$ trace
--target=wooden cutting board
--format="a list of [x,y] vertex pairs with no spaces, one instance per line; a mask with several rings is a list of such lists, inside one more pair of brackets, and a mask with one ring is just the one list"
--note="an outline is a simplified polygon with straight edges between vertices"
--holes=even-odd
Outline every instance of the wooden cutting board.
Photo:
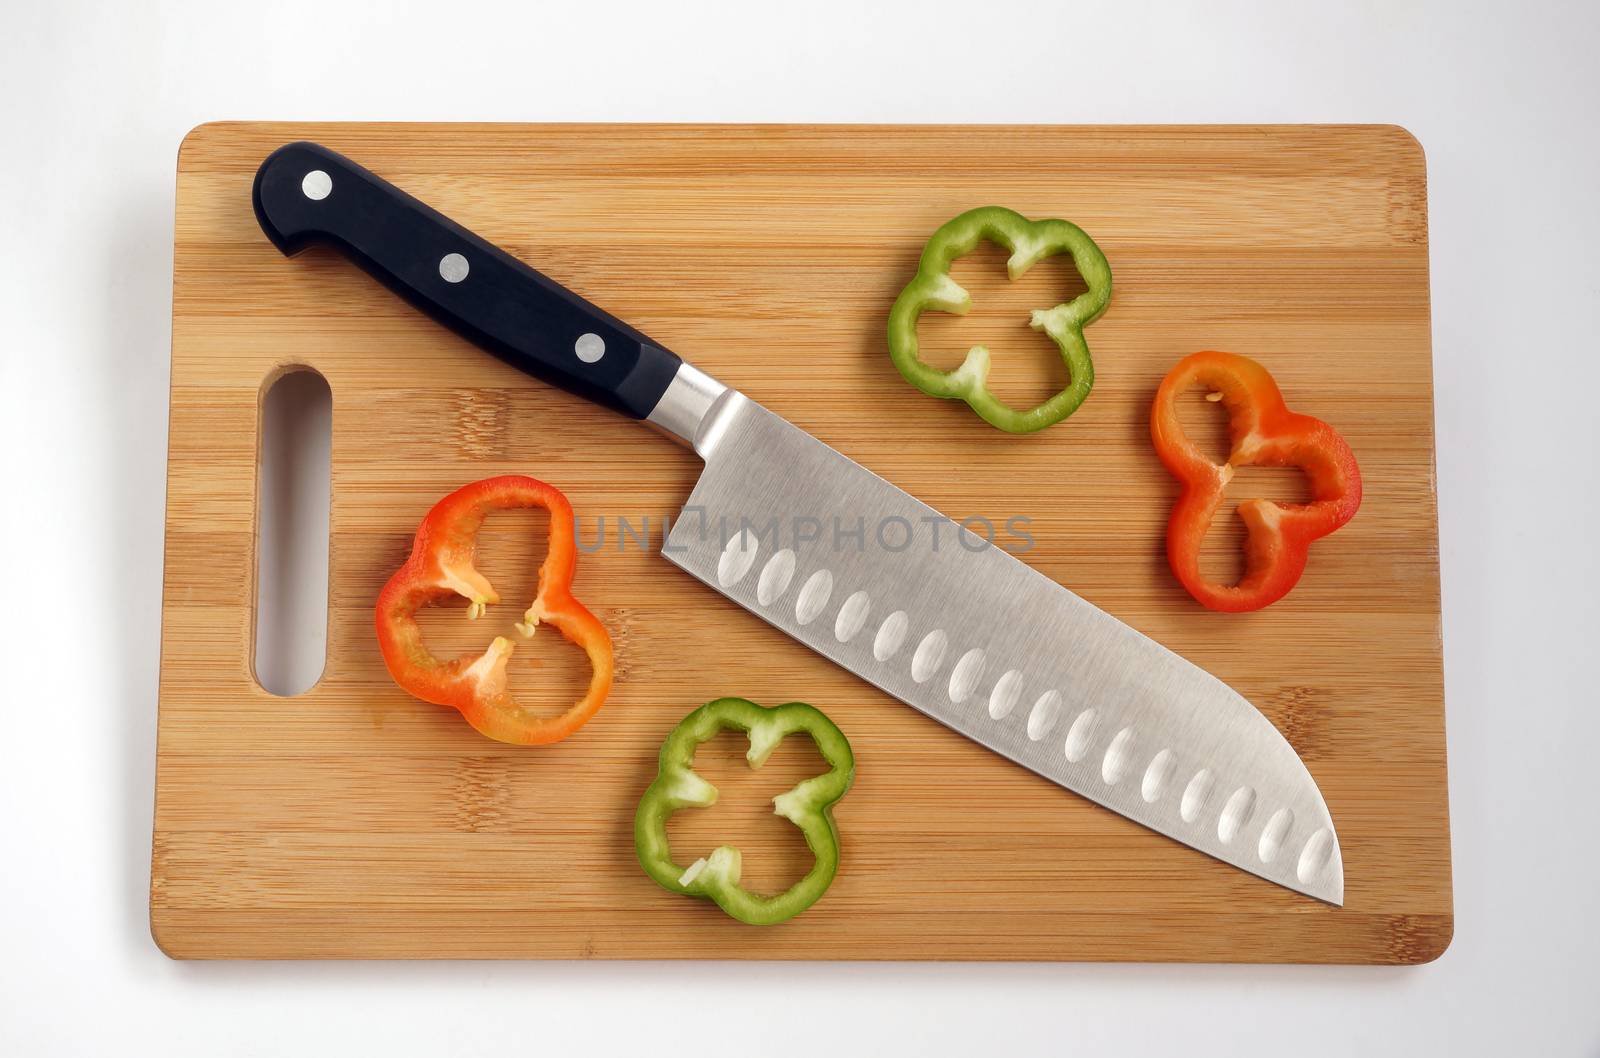
[[[1424,154],[1396,127],[1122,128],[247,124],[202,125],[184,141],[178,165],[170,448],[151,920],[156,940],[172,956],[1190,960],[1412,963],[1437,957],[1452,935],[1435,494]],[[1028,563],[1223,678],[1257,704],[1294,744],[1321,786],[1342,838],[1348,905],[1325,907],[1176,845],[982,750],[821,659],[659,559],[660,525],[688,496],[698,461],[662,437],[519,374],[426,320],[330,250],[283,259],[260,234],[249,201],[255,167],[278,144],[311,137],[358,160],[954,517],[1027,518]],[[430,504],[460,483],[507,471],[534,474],[569,494],[586,544],[575,589],[614,634],[620,680],[601,714],[569,742],[547,748],[504,747],[476,735],[452,712],[408,698],[387,676],[372,633],[372,602]],[[720,695],[813,702],[835,717],[857,750],[858,781],[836,812],[844,843],[842,874],[819,905],[787,925],[757,930],[653,886],[634,862],[630,819],[665,733],[692,707]],[[1176,490],[1151,453],[1147,410],[1159,379],[1182,355],[1207,347],[1247,353],[1270,366],[1294,408],[1334,422],[1359,456],[1367,492],[1356,520],[1315,547],[1306,577],[1286,600],[1254,615],[1215,615],[1193,604],[1165,568],[1162,528]],[[1071,421],[1030,437],[1010,437],[902,382],[884,351],[885,317],[929,233],[952,214],[988,202],[1078,222],[1104,247],[1116,276],[1112,308],[1087,331],[1098,374],[1091,398]],[[272,697],[251,676],[259,406],[269,380],[293,365],[320,371],[333,395],[328,661],[321,683],[297,698]],[[1008,286],[997,253],[977,253],[956,269],[979,303],[972,317],[925,320],[928,355],[950,365],[980,340],[995,350],[1000,393],[1021,404],[1059,385],[1052,348],[1024,325],[1027,309],[1061,301],[1076,280],[1055,260]],[[775,888],[803,870],[804,846],[764,802],[805,772],[806,748],[786,746],[763,772],[744,770],[732,737],[708,746],[704,771],[724,792],[718,807],[673,823],[681,863],[728,839],[745,845],[749,880]],[[509,518],[491,521],[484,562],[509,601],[529,598],[541,527]],[[515,673],[542,703],[572,701],[586,676],[573,649],[548,633],[519,654]],[[522,606],[469,627],[459,611],[430,611],[424,630],[441,649],[477,646]],[[1295,473],[1244,470],[1231,498],[1296,495]],[[1206,559],[1221,576],[1236,568],[1240,533],[1230,512],[1213,532]],[[1222,427],[1196,396],[1190,421],[1214,443]],[[619,539],[618,518],[650,527],[652,548]]]

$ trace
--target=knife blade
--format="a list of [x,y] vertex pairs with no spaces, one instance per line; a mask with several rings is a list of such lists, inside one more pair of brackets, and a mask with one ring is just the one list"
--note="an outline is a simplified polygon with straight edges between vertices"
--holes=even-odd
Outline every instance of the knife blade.
[[1337,834],[1319,787],[1294,750],[1267,718],[1225,684],[750,399],[698,370],[651,339],[334,151],[303,141],[277,149],[258,169],[252,196],[257,218],[271,242],[288,255],[317,242],[330,243],[423,311],[520,369],[631,416],[688,445],[706,466],[663,546],[663,556],[715,590],[885,692],[1028,769],[1144,826],[1268,881],[1333,904],[1343,903],[1343,865]]

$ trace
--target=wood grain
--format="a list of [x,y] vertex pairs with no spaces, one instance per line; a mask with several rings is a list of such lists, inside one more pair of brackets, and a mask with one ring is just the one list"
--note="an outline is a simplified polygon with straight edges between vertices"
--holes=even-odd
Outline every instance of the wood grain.
[[[1416,141],[1395,127],[1058,128],[218,124],[193,131],[179,154],[165,588],[151,918],[163,950],[180,957],[652,957],[1417,962],[1437,957],[1452,936],[1435,508],[1424,161]],[[1230,682],[1279,725],[1319,781],[1343,839],[1348,906],[1332,909],[1221,865],[1048,784],[890,700],[638,548],[617,548],[616,519],[659,527],[688,496],[697,461],[668,441],[522,376],[432,324],[329,251],[283,260],[258,232],[248,197],[255,166],[279,143],[309,137],[345,152],[953,516],[1031,517],[1029,563]],[[570,495],[590,544],[606,518],[608,545],[582,558],[575,589],[614,631],[620,680],[604,711],[574,739],[544,750],[501,746],[477,736],[451,712],[410,699],[387,678],[371,630],[371,603],[431,502],[462,482],[513,470],[549,480]],[[656,888],[634,863],[629,820],[665,732],[695,704],[722,694],[817,703],[838,720],[857,750],[859,782],[838,809],[845,866],[823,902],[793,923],[761,931]],[[1151,454],[1146,415],[1158,380],[1181,355],[1209,346],[1267,362],[1295,408],[1336,423],[1361,460],[1367,499],[1352,524],[1316,546],[1306,578],[1285,601],[1255,615],[1219,616],[1192,604],[1164,567],[1161,533],[1175,490]],[[1000,435],[959,405],[920,396],[895,374],[882,345],[886,311],[931,229],[962,209],[990,202],[1078,222],[1105,248],[1116,275],[1113,306],[1088,332],[1098,374],[1094,393],[1071,422],[1028,439]],[[324,679],[299,698],[268,696],[251,677],[257,427],[264,382],[295,364],[320,370],[334,394],[329,649]],[[996,349],[1002,392],[1021,401],[1053,385],[1050,353],[1021,322],[1074,280],[1052,265],[1008,286],[991,254],[961,263],[981,308],[965,321],[929,321],[930,355],[952,358],[979,339]],[[792,840],[758,806],[806,768],[803,750],[747,775],[717,743],[706,766],[726,792],[717,815],[673,824],[685,861],[723,838],[744,844],[754,878],[776,886],[802,868]],[[539,544],[530,522],[490,527],[508,599],[525,595]],[[518,660],[554,707],[584,675],[548,638]],[[1209,547],[1213,569],[1229,570],[1238,531],[1223,524]],[[449,613],[429,616],[429,633],[465,647]],[[1242,483],[1293,496],[1295,482],[1248,476]]]

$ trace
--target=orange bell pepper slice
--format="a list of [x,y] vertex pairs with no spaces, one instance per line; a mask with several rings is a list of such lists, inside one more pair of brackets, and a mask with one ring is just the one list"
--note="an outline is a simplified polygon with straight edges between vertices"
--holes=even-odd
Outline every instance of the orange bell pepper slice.
[[[614,677],[613,647],[604,625],[570,593],[576,562],[573,510],[567,498],[556,488],[529,477],[509,475],[487,479],[463,487],[443,498],[430,510],[417,531],[410,557],[385,585],[376,605],[376,630],[385,665],[398,685],[423,701],[454,708],[480,733],[502,742],[527,745],[559,742],[580,728],[604,704]],[[419,608],[454,594],[469,600],[468,617],[475,619],[500,597],[474,565],[478,533],[486,515],[493,510],[544,507],[550,514],[548,552],[539,572],[537,595],[516,628],[520,636],[531,637],[540,623],[553,624],[567,640],[585,649],[593,670],[586,696],[558,717],[540,718],[518,705],[508,689],[507,664],[514,645],[505,636],[497,636],[481,656],[441,661],[426,649],[415,615]]]
[[[1184,486],[1168,523],[1167,549],[1170,566],[1189,593],[1205,607],[1224,612],[1245,612],[1265,607],[1286,595],[1303,575],[1311,543],[1344,525],[1354,516],[1362,498],[1362,483],[1355,457],[1344,439],[1324,421],[1289,411],[1273,378],[1262,365],[1241,355],[1205,350],[1182,359],[1159,385],[1152,412],[1152,439],[1162,463]],[[1200,546],[1236,468],[1245,465],[1298,466],[1312,484],[1313,501],[1303,504],[1281,504],[1262,499],[1245,500],[1237,508],[1248,529],[1245,574],[1237,585],[1221,585],[1203,578],[1199,566]],[[1185,436],[1178,418],[1176,399],[1196,382],[1210,388],[1229,413],[1232,450],[1225,464],[1214,464]]]

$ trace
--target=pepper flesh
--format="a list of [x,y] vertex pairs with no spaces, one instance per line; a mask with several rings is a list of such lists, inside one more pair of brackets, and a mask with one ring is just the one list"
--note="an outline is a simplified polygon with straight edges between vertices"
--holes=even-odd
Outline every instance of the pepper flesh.
[[[608,695],[614,675],[613,645],[605,628],[569,591],[576,564],[573,511],[566,497],[554,487],[529,477],[508,475],[468,484],[440,500],[420,523],[408,561],[388,580],[376,603],[376,629],[384,661],[395,682],[419,699],[457,709],[476,730],[495,740],[516,744],[548,744],[568,737],[594,715]],[[508,688],[507,665],[514,644],[498,635],[481,656],[442,661],[428,652],[415,617],[418,608],[454,594],[469,600],[468,617],[475,619],[500,597],[474,565],[478,533],[486,515],[495,510],[540,507],[549,511],[548,551],[539,571],[537,595],[515,628],[522,637],[531,637],[539,623],[553,624],[566,639],[585,649],[593,671],[586,696],[558,717],[539,718],[517,705]]]
[[[1103,314],[1111,298],[1111,271],[1103,252],[1083,230],[1067,221],[1052,219],[1032,221],[1005,207],[989,206],[966,211],[938,228],[925,245],[915,278],[903,289],[892,307],[888,324],[888,346],[893,363],[908,382],[934,397],[963,400],[983,419],[1002,430],[1014,433],[1034,433],[1075,413],[1092,388],[1094,371],[1083,328]],[[974,346],[958,369],[943,372],[920,359],[916,328],[920,315],[930,309],[963,315],[970,311],[971,297],[949,274],[953,261],[973,250],[984,238],[1008,250],[1007,275],[1015,281],[1040,260],[1065,251],[1088,286],[1084,294],[1053,308],[1031,312],[1030,326],[1047,334],[1057,345],[1069,372],[1069,384],[1054,396],[1024,412],[1005,404],[987,388],[991,357],[985,346]]]
[[[1362,483],[1355,457],[1343,438],[1324,421],[1289,411],[1274,380],[1262,365],[1246,357],[1226,352],[1206,351],[1191,354],[1176,365],[1159,386],[1152,412],[1152,438],[1160,460],[1184,486],[1169,521],[1167,547],[1170,566],[1189,593],[1205,607],[1229,613],[1256,610],[1279,600],[1292,589],[1304,571],[1311,543],[1341,527],[1354,516],[1362,498]],[[1247,527],[1245,574],[1237,585],[1221,585],[1205,579],[1198,566],[1201,544],[1236,468],[1244,465],[1297,466],[1307,475],[1314,493],[1311,503],[1282,504],[1256,498],[1239,503],[1238,511]],[[1230,414],[1231,452],[1225,464],[1214,464],[1187,438],[1178,420],[1177,398],[1196,382],[1210,388]]]
[[[823,713],[808,704],[792,702],[769,709],[738,697],[712,700],[689,714],[669,735],[660,750],[658,774],[641,799],[635,817],[636,852],[641,866],[654,881],[671,892],[710,899],[739,922],[768,926],[791,918],[815,903],[831,883],[837,871],[841,848],[831,808],[848,790],[853,780],[854,760],[847,738]],[[830,770],[805,780],[773,800],[775,813],[799,826],[816,860],[810,871],[786,892],[768,898],[739,886],[742,862],[739,849],[723,845],[685,869],[673,861],[666,831],[667,818],[680,809],[709,807],[717,800],[718,790],[692,770],[695,749],[726,728],[746,731],[750,744],[746,757],[752,768],[760,768],[785,736],[799,732],[809,734]]]

